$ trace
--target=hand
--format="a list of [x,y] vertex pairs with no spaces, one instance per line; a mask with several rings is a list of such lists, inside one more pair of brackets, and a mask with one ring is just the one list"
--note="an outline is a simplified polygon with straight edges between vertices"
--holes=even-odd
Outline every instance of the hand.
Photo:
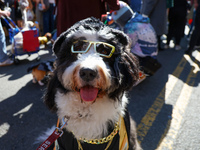
[[3,16],[9,17],[10,16],[10,12],[8,11],[4,11],[0,10],[0,17]]
[[42,8],[45,9],[46,9],[46,7],[44,3],[42,3]]
[[5,12],[5,16],[8,17],[10,16],[10,11],[3,11]]

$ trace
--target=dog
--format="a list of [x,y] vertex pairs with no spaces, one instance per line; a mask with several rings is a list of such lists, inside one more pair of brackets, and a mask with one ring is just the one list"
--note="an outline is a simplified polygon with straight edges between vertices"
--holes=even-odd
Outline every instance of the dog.
[[121,31],[113,29],[105,25],[98,19],[92,17],[79,21],[57,38],[53,46],[53,51],[56,57],[56,67],[52,76],[48,83],[46,91],[44,95],[44,102],[51,111],[57,113],[59,120],[69,119],[66,126],[64,126],[64,134],[57,139],[57,146],[61,149],[73,150],[78,149],[93,149],[97,150],[101,149],[118,150],[140,150],[141,148],[137,141],[137,137],[135,123],[129,114],[127,109],[128,99],[126,95],[128,90],[130,90],[139,78],[139,63],[137,59],[130,51],[130,41],[127,35],[126,35]]
[[48,75],[53,72],[54,68],[54,64],[53,66],[54,61],[45,61],[47,62],[42,62],[38,64],[30,66],[31,67],[28,67],[27,71],[28,73],[31,72],[33,77],[32,83],[33,81],[33,83],[37,83],[41,86],[45,85],[47,83],[48,79]]

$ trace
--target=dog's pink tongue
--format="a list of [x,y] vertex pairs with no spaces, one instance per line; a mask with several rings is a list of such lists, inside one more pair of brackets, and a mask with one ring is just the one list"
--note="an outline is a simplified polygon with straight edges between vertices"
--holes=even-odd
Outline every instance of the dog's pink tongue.
[[82,87],[80,90],[80,94],[83,101],[89,101],[87,102],[94,101],[96,98],[98,93],[98,89],[91,86],[84,86],[86,87]]

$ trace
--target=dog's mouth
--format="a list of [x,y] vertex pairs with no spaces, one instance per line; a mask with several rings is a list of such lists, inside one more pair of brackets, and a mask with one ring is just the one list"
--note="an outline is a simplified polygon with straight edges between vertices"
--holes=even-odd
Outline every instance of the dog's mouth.
[[80,95],[82,100],[86,102],[91,102],[95,101],[99,92],[99,89],[89,85],[88,85],[86,86],[85,86],[80,89]]

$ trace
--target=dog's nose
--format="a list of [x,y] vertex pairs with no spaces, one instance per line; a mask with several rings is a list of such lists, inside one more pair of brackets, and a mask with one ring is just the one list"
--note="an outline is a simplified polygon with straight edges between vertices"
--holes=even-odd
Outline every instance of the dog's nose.
[[82,68],[79,73],[80,77],[85,81],[88,82],[93,80],[97,75],[97,71],[95,70],[94,70],[87,68]]

